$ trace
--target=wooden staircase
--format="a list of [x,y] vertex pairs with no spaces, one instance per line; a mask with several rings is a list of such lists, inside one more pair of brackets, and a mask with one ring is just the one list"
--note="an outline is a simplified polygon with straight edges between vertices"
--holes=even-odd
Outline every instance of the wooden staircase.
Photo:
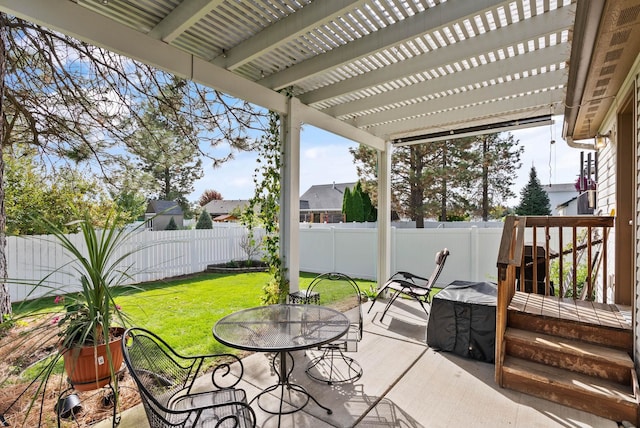
[[507,323],[502,343],[501,370],[497,377],[502,386],[595,414],[618,422],[627,421],[638,426],[638,388],[636,374],[631,356],[633,352],[633,330],[614,305],[608,305],[516,292],[507,312]]

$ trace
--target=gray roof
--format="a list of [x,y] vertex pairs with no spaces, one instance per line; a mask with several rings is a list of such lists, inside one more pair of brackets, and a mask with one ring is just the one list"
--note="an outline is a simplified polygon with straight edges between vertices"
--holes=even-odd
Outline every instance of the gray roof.
[[548,193],[565,192],[572,192],[577,193],[577,191],[575,187],[575,183],[558,183],[560,184],[543,185],[544,190]]
[[210,214],[215,216],[222,215],[230,213],[237,208],[243,209],[249,204],[249,200],[213,200],[204,205],[204,209]]
[[341,211],[342,207],[344,192],[346,188],[353,189],[357,183],[351,182],[353,183],[337,183],[311,186],[300,198],[300,210],[321,211]]
[[158,200],[151,200],[148,204],[146,211],[146,213],[152,213],[166,215],[183,215],[182,209],[178,203],[174,201]]

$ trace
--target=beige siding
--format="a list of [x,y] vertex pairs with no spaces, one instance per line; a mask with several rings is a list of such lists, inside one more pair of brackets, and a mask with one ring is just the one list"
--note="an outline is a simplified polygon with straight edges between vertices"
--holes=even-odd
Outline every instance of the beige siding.
[[636,176],[635,180],[636,192],[636,212],[635,225],[636,229],[635,234],[635,256],[636,262],[635,283],[634,297],[635,295],[634,332],[635,345],[634,354],[634,359],[636,363],[636,370],[638,370],[638,363],[640,360],[640,337],[638,332],[639,328],[637,311],[640,306],[640,297],[638,293],[639,287],[638,281],[640,277],[640,273],[638,270],[640,267],[640,244],[639,240],[640,234],[640,188],[637,186],[640,186],[640,147],[637,146],[640,142],[640,117],[638,117],[640,110],[640,86],[638,83],[638,75],[636,75],[635,84],[635,118],[636,140]]

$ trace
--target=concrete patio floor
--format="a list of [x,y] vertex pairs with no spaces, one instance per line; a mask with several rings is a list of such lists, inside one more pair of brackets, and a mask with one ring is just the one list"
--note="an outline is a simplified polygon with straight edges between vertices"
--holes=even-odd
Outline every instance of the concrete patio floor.
[[[309,356],[302,352],[294,353],[295,366],[290,380],[303,386],[324,405],[333,409],[331,415],[310,401],[302,411],[282,416],[281,427],[493,427],[596,427],[618,427],[616,422],[514,391],[499,388],[494,381],[494,365],[460,357],[453,354],[434,352],[425,343],[426,321],[424,313],[418,306],[407,301],[395,302],[381,323],[379,319],[385,302],[376,303],[370,314],[365,313],[370,303],[364,305],[365,321],[363,338],[356,353],[349,354],[361,364],[364,370],[363,375],[357,382],[331,386],[311,380],[304,372]],[[278,379],[271,371],[267,354],[255,353],[243,360],[245,375],[240,387],[245,389],[250,399]],[[148,427],[143,409],[140,405],[123,413],[120,428]],[[278,427],[278,418],[262,411],[254,404],[260,428]],[[111,421],[104,421],[96,427],[105,428],[111,425]]]

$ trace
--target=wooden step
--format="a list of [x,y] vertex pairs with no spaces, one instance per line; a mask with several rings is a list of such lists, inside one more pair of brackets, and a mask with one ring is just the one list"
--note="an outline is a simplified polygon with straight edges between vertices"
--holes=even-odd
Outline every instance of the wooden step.
[[638,419],[638,403],[634,395],[633,387],[621,385],[617,383],[533,362],[510,356],[505,356],[502,372],[502,386],[508,388],[574,408],[592,413],[618,422],[629,421],[635,424]]
[[614,327],[583,323],[573,320],[562,319],[541,315],[535,315],[516,311],[508,310],[508,325],[518,329],[531,331],[601,345],[618,349],[628,352],[632,352],[633,348],[633,331]]
[[509,327],[505,333],[505,348],[508,355],[535,362],[617,382],[625,385],[632,386],[632,372],[634,368],[634,364],[628,353],[620,350],[536,332],[517,329]]

